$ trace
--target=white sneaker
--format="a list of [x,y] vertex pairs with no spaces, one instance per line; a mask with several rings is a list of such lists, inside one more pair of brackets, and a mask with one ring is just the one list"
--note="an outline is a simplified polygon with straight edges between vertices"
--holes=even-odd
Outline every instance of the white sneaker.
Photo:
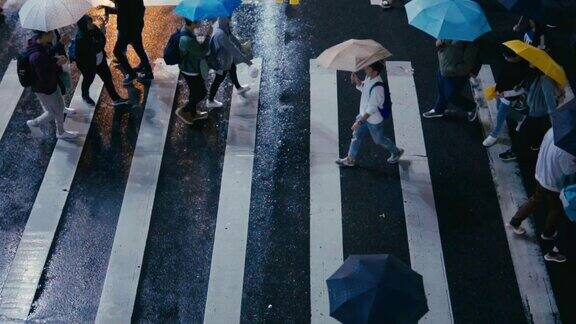
[[549,236],[545,235],[547,234],[542,233],[540,236],[541,239],[545,241],[552,241],[557,237],[557,233],[556,231],[553,235]]
[[207,108],[219,108],[223,107],[223,103],[216,100],[207,100],[206,105]]
[[38,138],[45,136],[42,130],[39,126],[35,125],[33,120],[28,120],[26,123],[33,137]]
[[487,147],[491,147],[492,146],[497,142],[497,138],[490,135],[483,141],[483,146]]
[[71,132],[65,131],[62,133],[55,136],[59,139],[66,140],[70,140],[75,139],[80,135],[76,132]]
[[246,93],[251,90],[251,87],[249,86],[241,86],[241,88],[237,90],[238,95],[242,95],[241,96],[245,94]]
[[72,115],[76,114],[77,110],[72,108],[65,107],[64,109],[64,113],[68,115]]
[[520,225],[521,226],[516,227],[509,223],[506,225],[511,228],[514,233],[514,234],[519,235],[524,235],[526,232],[524,228]]
[[342,167],[354,167],[356,166],[356,162],[355,161],[350,159],[347,157],[343,158],[340,158],[335,161],[336,164]]

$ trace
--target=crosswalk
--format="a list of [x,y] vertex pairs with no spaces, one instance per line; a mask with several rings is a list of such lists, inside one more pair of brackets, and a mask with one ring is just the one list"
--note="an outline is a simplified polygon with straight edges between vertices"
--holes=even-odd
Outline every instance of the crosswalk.
[[[149,91],[128,179],[96,316],[97,323],[125,323],[131,320],[139,284],[168,128],[178,85],[178,70],[156,61],[155,78]],[[232,95],[212,254],[204,304],[203,323],[236,323],[241,321],[246,258],[251,258],[246,252],[248,236],[253,179],[260,86],[261,78],[251,79],[253,89],[246,98],[233,91]],[[393,121],[396,144],[407,152],[398,166],[411,268],[422,274],[430,310],[420,323],[455,323],[449,286],[451,279],[446,273],[441,234],[439,227],[416,89],[411,62],[387,62],[387,76],[394,104]],[[329,316],[329,305],[325,279],[340,266],[344,258],[342,208],[341,172],[333,163],[339,155],[338,72],[323,69],[312,59],[310,65],[310,178],[301,181],[309,181],[310,225],[309,275],[310,279],[310,321],[315,324],[336,322]],[[50,257],[50,250],[86,139],[74,142],[58,141],[6,279],[0,283],[0,318],[24,320],[28,317],[43,271]],[[526,318],[535,323],[555,323],[559,315],[539,244],[518,239],[507,233],[508,240]],[[496,157],[502,146],[498,145],[488,151],[492,172],[504,223],[526,197],[518,175],[510,169],[515,164],[502,164]],[[66,127],[84,135],[88,133],[94,111],[84,105],[78,87],[70,105],[81,113],[66,120]],[[14,87],[13,75],[6,73],[0,92],[15,107],[22,92]],[[484,130],[488,130],[493,120],[495,107],[490,103],[490,109],[481,110],[480,117]],[[481,74],[484,87],[494,82],[490,67],[484,67]],[[249,69],[241,64],[238,71],[240,80],[249,80]],[[103,85],[98,78],[91,89],[99,94]],[[7,124],[10,116],[0,115],[0,125]],[[262,60],[255,60],[255,65],[261,70]],[[534,230],[530,227],[529,235],[534,237]],[[2,89],[14,89],[11,94]]]

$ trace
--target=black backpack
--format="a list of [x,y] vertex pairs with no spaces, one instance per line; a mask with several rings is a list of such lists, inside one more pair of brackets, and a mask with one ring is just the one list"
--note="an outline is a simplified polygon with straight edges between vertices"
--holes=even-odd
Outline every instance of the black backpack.
[[178,30],[172,34],[169,39],[164,50],[164,54],[163,56],[164,60],[167,65],[176,65],[181,62],[180,49],[179,50],[180,39],[183,34],[180,30]]
[[29,87],[33,85],[35,81],[35,77],[34,72],[32,66],[30,62],[30,51],[25,52],[20,54],[17,60],[17,73],[20,84],[24,87]]

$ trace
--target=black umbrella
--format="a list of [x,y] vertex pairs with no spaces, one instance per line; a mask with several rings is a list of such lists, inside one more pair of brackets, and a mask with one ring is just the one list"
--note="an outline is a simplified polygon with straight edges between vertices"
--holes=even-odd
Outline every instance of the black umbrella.
[[555,145],[576,157],[576,97],[556,110],[551,114]]
[[382,254],[380,255],[351,255],[344,263],[327,281],[330,305],[330,315],[343,323],[391,323],[416,323],[428,310],[427,302],[424,290],[422,276],[411,269],[392,255]]
[[574,0],[499,0],[500,3],[510,11],[520,14],[545,24],[558,25],[570,24],[574,20],[574,16],[576,13],[576,5]]

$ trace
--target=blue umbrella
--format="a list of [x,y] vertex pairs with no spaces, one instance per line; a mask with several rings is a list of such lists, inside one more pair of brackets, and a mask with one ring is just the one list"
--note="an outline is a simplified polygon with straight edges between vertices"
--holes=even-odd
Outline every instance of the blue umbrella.
[[330,315],[343,323],[416,323],[428,310],[422,276],[412,270],[398,259],[391,255],[381,254],[383,255],[351,255],[344,263],[327,281],[330,305]]
[[438,39],[442,39],[472,41],[491,30],[491,28],[483,11],[479,4],[470,0],[412,0],[405,6],[409,23],[413,26],[420,29]]
[[220,0],[223,4],[226,9],[231,13],[238,8],[242,4],[242,0]]
[[572,0],[498,0],[506,9],[543,23],[555,25],[557,24],[568,23],[573,20],[576,13],[576,2]]
[[198,21],[208,19],[212,19],[222,17],[228,17],[232,15],[232,11],[228,10],[226,6],[220,1],[216,0],[183,0],[175,9],[175,13],[188,19],[194,21]]

